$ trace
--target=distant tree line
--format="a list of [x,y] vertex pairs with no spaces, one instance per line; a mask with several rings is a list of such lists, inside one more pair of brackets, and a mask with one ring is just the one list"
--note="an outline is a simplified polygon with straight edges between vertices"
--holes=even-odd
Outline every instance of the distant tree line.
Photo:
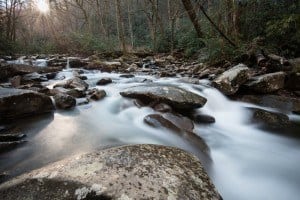
[[145,50],[156,52],[163,52],[182,51],[188,56],[204,51],[211,56],[225,56],[248,43],[257,37],[265,37],[265,43],[281,54],[293,57],[300,56],[299,50],[300,40],[300,21],[299,0],[48,0],[51,10],[47,13],[43,13],[38,10],[36,5],[38,0],[0,0],[0,50],[2,54],[11,52],[30,53],[50,53],[54,52],[91,53],[105,51],[121,50],[125,52]]

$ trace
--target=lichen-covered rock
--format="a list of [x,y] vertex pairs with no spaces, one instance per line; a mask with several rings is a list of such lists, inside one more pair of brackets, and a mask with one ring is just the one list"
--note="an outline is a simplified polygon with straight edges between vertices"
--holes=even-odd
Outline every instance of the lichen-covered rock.
[[50,112],[54,110],[54,106],[51,100],[48,96],[33,91],[16,89],[0,88],[0,122],[4,121],[8,121],[29,116]]
[[282,72],[278,72],[274,73],[266,74],[254,77],[253,77],[245,84],[246,88],[247,88],[258,93],[271,93],[283,88],[284,88],[285,82],[286,73]]
[[138,86],[129,88],[126,90],[120,93],[122,96],[126,97],[139,99],[144,102],[150,102],[154,101],[158,103],[165,103],[177,109],[195,109],[204,106],[207,100],[203,97],[196,94],[174,86],[154,85],[146,85],[144,86]]
[[223,73],[212,82],[213,86],[220,90],[220,91],[226,95],[232,95],[236,93],[241,85],[246,82],[250,77],[249,73],[249,69],[246,65],[242,64],[240,64],[228,70]]
[[221,198],[205,171],[199,160],[194,156],[182,150],[172,147],[168,147],[152,145],[133,145],[113,148],[70,158],[31,172],[0,185],[0,197],[8,200],[13,199],[24,200],[30,199],[34,200],[71,199],[133,199],[175,199],[204,200],[220,200]]

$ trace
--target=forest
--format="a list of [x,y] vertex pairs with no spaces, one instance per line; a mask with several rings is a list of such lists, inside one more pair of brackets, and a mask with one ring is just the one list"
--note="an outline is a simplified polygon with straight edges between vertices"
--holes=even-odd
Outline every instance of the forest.
[[136,199],[151,200],[297,200],[300,193],[300,0],[0,0],[0,199],[7,200],[75,200],[131,200]]
[[295,0],[200,0],[196,1],[164,0],[124,0],[120,1],[96,0],[50,0],[46,4],[46,10],[38,9],[39,0],[7,0],[0,3],[0,36],[1,40],[0,53],[21,53],[25,54],[36,53],[64,53],[93,54],[94,52],[113,51],[121,50],[125,52],[136,51],[166,52],[183,51],[185,56],[189,57],[194,55],[205,54],[205,58],[212,59],[236,55],[240,51],[244,51],[255,38],[260,37],[265,40],[265,45],[280,56],[299,57],[299,45],[300,41],[299,25],[300,21],[299,14],[299,2]]

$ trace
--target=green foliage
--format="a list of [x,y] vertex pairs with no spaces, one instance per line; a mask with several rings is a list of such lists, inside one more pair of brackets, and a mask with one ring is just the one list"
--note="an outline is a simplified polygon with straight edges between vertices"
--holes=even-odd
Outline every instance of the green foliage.
[[117,49],[118,41],[116,37],[103,38],[97,37],[93,35],[88,33],[84,33],[74,32],[70,36],[69,35],[71,44],[70,45],[71,51],[71,52],[86,53],[93,53],[99,51],[99,52],[108,51],[112,51]]
[[175,40],[176,38],[176,48],[185,50],[184,51],[186,57],[190,57],[196,53],[202,48],[204,47],[204,43],[202,39],[197,37],[196,31],[194,30],[192,25],[190,21],[188,21],[185,19],[184,18],[181,22],[181,28],[177,30]]
[[296,14],[292,15],[287,15],[280,19],[275,20],[271,20],[267,22],[266,32],[266,36],[269,42],[270,43],[274,46],[278,47],[282,55],[299,56],[300,54],[299,45],[300,47],[300,14]]

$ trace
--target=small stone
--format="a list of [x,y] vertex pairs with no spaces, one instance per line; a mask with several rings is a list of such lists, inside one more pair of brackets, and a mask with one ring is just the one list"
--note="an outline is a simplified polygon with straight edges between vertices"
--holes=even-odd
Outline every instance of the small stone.
[[104,78],[100,79],[97,83],[97,85],[106,85],[112,83],[112,79],[110,78]]
[[62,93],[55,95],[54,98],[56,107],[60,109],[70,109],[76,106],[76,102],[75,98],[72,97],[72,96],[65,94],[60,94]]
[[216,119],[215,121],[215,118],[209,115],[201,114],[197,114],[193,116],[193,120],[197,123],[215,123]]

